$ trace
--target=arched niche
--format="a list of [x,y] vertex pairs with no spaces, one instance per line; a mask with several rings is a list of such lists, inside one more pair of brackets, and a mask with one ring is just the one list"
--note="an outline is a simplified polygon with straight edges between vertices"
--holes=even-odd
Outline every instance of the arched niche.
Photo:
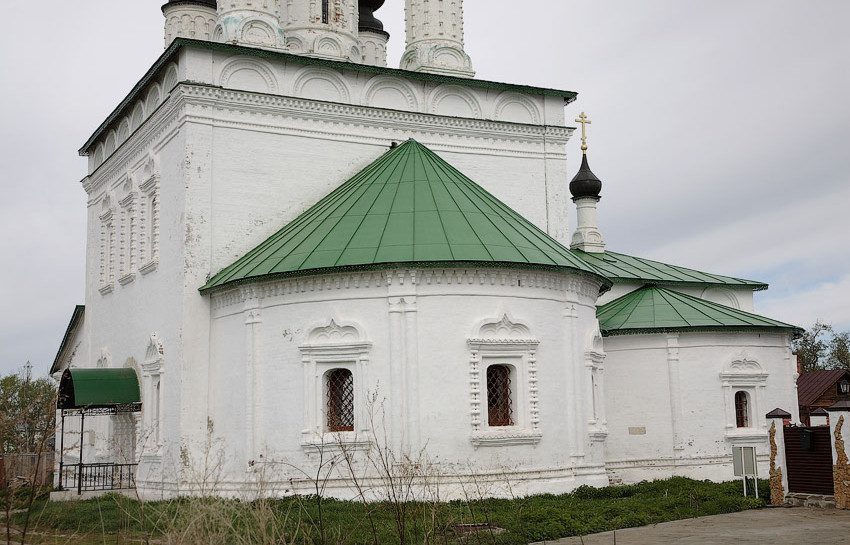
[[478,102],[473,95],[461,87],[450,85],[444,85],[437,88],[431,96],[429,111],[434,114],[452,117],[475,118],[481,118],[481,108]]
[[391,109],[405,111],[419,111],[420,100],[412,86],[407,83],[396,78],[391,78],[380,76],[369,81],[364,91],[363,100],[364,105],[373,107]]
[[271,69],[266,64],[250,59],[239,58],[231,61],[224,66],[219,77],[219,84],[226,88],[273,94],[277,92],[278,88],[277,81]]
[[538,108],[533,101],[522,95],[515,93],[504,93],[497,99],[494,111],[495,120],[526,124],[540,124],[541,115]]
[[294,94],[299,97],[308,97],[312,99],[333,102],[350,103],[350,90],[340,76],[333,70],[308,66],[300,71],[296,76],[293,85]]

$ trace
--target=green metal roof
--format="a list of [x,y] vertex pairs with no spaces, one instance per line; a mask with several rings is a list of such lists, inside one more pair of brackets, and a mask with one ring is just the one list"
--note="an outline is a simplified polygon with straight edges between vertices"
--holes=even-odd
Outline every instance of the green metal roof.
[[804,331],[798,327],[657,286],[645,286],[597,308],[597,315],[603,336],[665,332],[700,331],[774,331],[791,333],[796,336]]
[[179,50],[185,47],[220,51],[263,58],[277,59],[290,63],[323,66],[343,70],[348,70],[372,74],[389,75],[414,80],[438,83],[445,83],[503,91],[512,91],[517,93],[561,97],[568,104],[576,100],[577,96],[576,92],[533,86],[498,82],[469,78],[412,71],[323,59],[237,45],[184,38],[176,38],[172,43],[130,92],[88,139],[79,151],[80,155],[87,155],[90,148],[107,129],[118,120],[122,113],[155,78],[161,69],[177,55]]
[[473,266],[566,269],[596,278],[608,289],[610,282],[599,272],[414,139],[403,144],[390,150],[246,255],[214,276],[201,290],[264,278],[323,273],[339,269],[373,269],[402,264],[416,266]]
[[60,369],[61,359],[64,352],[67,348],[74,332],[80,323],[84,315],[85,308],[84,305],[76,305],[71,318],[67,327],[59,348],[55,357],[49,373],[51,375]]
[[70,409],[104,407],[112,407],[118,405],[140,404],[140,392],[137,374],[133,369],[127,368],[110,369],[106,368],[94,368],[90,369],[65,369],[60,381],[57,409]]
[[578,250],[571,250],[592,265],[615,283],[632,282],[639,282],[645,284],[652,284],[688,286],[697,286],[720,285],[728,287],[746,287],[756,291],[768,289],[768,284],[750,280],[707,273],[691,269],[609,251],[598,253],[591,253]]

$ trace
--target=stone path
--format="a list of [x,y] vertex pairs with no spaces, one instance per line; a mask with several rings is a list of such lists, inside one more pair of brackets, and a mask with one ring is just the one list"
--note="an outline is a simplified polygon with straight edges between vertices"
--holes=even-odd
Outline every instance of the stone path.
[[[778,545],[789,544],[850,545],[850,511],[832,509],[786,508],[767,508],[730,514],[703,517],[616,531],[616,545],[663,545],[672,544],[729,545]],[[614,541],[613,531],[583,537],[584,545],[612,545]],[[548,545],[581,545],[582,541],[578,536],[544,543]]]

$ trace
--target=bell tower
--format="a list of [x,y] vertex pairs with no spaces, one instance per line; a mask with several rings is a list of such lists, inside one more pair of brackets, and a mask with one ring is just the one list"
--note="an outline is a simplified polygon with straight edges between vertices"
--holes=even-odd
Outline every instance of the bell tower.
[[470,78],[474,76],[471,60],[464,50],[464,37],[462,0],[406,0],[405,7],[406,33],[406,49],[401,59],[400,68],[407,70],[436,73]]

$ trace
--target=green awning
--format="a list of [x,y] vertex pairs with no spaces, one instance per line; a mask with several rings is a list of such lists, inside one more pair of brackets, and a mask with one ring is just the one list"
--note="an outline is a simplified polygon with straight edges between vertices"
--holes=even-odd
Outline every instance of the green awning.
[[136,372],[129,368],[110,369],[100,368],[93,369],[66,369],[61,377],[57,405],[57,409],[113,408],[111,407],[140,405],[140,391],[138,378]]

